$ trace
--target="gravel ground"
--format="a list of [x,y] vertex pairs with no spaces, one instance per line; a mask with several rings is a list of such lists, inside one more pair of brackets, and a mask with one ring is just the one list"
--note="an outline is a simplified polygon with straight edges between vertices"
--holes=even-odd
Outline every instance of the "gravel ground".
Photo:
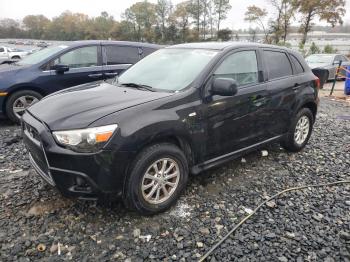
[[[18,128],[4,121],[0,121],[0,261],[58,261],[71,259],[77,261],[105,261],[109,260],[144,261],[169,261],[176,260],[185,261],[198,260],[221,237],[261,202],[278,191],[293,186],[350,179],[350,106],[324,97],[321,101],[320,111],[311,140],[303,152],[295,154],[287,153],[277,145],[267,147],[268,156],[263,156],[259,150],[244,157],[190,179],[188,188],[175,207],[159,216],[143,217],[128,211],[118,202],[113,203],[111,207],[101,207],[92,202],[74,201],[65,199],[54,189],[44,183],[30,167],[25,149],[18,134]],[[350,184],[341,186],[309,189],[289,193],[265,206],[214,252],[208,261],[350,261]]]

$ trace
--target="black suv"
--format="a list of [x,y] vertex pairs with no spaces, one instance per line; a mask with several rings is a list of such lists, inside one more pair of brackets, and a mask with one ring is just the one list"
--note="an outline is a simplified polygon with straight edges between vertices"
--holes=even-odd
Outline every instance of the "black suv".
[[37,172],[49,183],[57,187],[65,196],[94,199],[108,196],[121,196],[127,206],[144,214],[153,214],[169,208],[178,198],[185,187],[189,173],[195,174],[271,142],[280,142],[285,149],[294,152],[301,150],[309,140],[317,112],[319,81],[299,54],[286,48],[266,45],[239,43],[193,43],[173,46],[156,51],[130,68],[112,83],[88,84],[68,89],[49,96],[27,109],[23,117],[24,141],[30,153],[30,159]]
[[24,112],[25,108],[38,101],[44,96],[62,89],[90,82],[114,77],[144,57],[160,48],[161,46],[143,43],[116,41],[75,41],[49,47],[32,54],[21,60],[13,63],[0,65],[0,114],[5,113],[13,122],[19,122],[21,116]]

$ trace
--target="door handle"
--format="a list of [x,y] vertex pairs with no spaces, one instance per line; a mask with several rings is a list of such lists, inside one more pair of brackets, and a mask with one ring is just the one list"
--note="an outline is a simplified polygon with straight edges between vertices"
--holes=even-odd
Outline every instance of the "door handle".
[[106,76],[116,76],[119,74],[116,72],[107,72],[103,74]]
[[98,78],[102,76],[102,73],[98,73],[96,74],[89,74],[88,77],[93,78]]

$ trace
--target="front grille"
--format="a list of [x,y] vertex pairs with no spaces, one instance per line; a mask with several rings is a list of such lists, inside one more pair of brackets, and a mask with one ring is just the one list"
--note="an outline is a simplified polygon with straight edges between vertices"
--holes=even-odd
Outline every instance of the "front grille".
[[46,171],[48,172],[43,171],[39,165],[34,159],[31,153],[29,153],[29,158],[31,163],[33,167],[40,176],[51,185],[54,186],[55,184],[53,180],[49,170]]
[[49,166],[46,155],[41,142],[40,134],[37,129],[27,123],[23,121],[22,123],[23,135],[23,141],[26,147],[29,152],[30,161],[33,167],[41,177],[49,183],[49,184],[54,185],[54,182],[50,173]]

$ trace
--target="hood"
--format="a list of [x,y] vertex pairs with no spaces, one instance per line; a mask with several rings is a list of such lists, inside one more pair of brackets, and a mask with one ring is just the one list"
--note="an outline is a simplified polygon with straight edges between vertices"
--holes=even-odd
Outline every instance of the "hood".
[[[22,70],[24,68],[29,66],[26,66],[20,65],[13,63],[9,63],[11,64],[0,64],[0,78],[5,75],[10,74],[15,74]],[[7,60],[9,60],[8,58]]]
[[174,93],[162,92],[153,92],[123,87],[119,87],[103,82],[101,83],[94,83],[86,84],[67,89],[53,94],[46,97],[39,102],[27,109],[33,116],[46,123],[52,131],[86,128],[93,122],[107,115],[132,107],[155,100],[172,95]]

